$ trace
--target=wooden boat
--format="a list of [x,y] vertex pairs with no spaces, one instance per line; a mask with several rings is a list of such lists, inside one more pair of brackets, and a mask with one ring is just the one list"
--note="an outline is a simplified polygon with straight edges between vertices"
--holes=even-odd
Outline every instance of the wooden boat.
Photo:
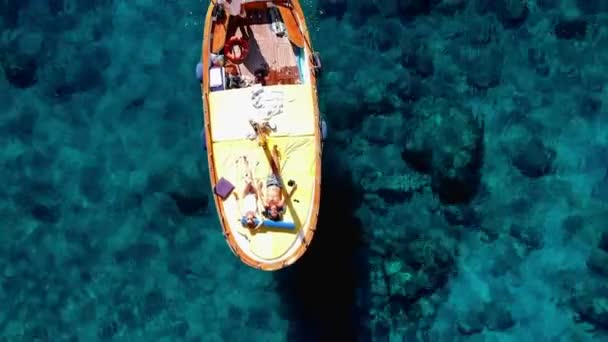
[[[204,122],[203,137],[208,156],[209,170],[217,210],[225,238],[233,253],[249,266],[266,271],[277,270],[292,264],[302,256],[310,245],[316,228],[321,192],[322,123],[318,107],[316,79],[321,67],[318,55],[312,49],[303,11],[298,0],[263,1],[242,0],[243,16],[230,16],[225,8],[214,0],[209,5],[205,21],[201,60],[197,68],[200,77],[204,110]],[[242,208],[243,195],[241,189],[245,188],[243,155],[253,170],[255,179],[263,181],[272,171],[271,150],[275,145],[281,155],[280,176],[284,183],[282,187],[286,210],[279,221],[257,216],[261,226],[253,229],[244,225]]]

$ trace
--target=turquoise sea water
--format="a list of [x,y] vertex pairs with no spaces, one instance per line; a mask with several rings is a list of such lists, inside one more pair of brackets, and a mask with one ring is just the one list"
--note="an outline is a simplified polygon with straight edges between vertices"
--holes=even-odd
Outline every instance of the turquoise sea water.
[[0,105],[0,166],[0,341],[604,341],[608,339],[608,122],[607,115],[608,3],[601,0],[498,0],[304,1],[313,43],[323,59],[324,72],[319,82],[320,104],[330,131],[325,145],[322,205],[318,232],[309,251],[296,265],[276,273],[259,272],[241,264],[231,253],[222,236],[211,197],[206,157],[200,147],[201,95],[194,69],[199,58],[206,1],[150,0],[32,1],[4,0],[0,2]]

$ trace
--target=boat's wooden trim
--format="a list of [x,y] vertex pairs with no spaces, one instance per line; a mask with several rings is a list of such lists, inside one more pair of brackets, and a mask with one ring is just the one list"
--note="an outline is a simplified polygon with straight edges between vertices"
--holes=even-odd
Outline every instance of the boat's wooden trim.
[[[219,53],[223,48],[225,44],[227,35],[228,27],[228,21],[229,17],[228,15],[224,15],[219,22],[211,23],[209,24],[212,26],[210,31],[213,35],[212,34],[213,39],[211,41],[212,46],[211,51],[214,53]],[[210,8],[213,9],[213,0],[210,5]],[[206,19],[210,21],[210,18]],[[210,10],[209,14],[212,12]]]
[[[318,101],[316,73],[312,59],[313,50],[311,51],[312,46],[310,45],[305,48],[309,57],[308,63],[310,74],[310,80],[312,89],[315,120],[319,125],[315,131],[316,149],[317,151],[315,159],[316,169],[316,190],[313,196],[313,207],[309,222],[310,228],[305,236],[305,242],[294,254],[291,259],[293,263],[302,256],[307,249],[313,237],[317,227],[318,217],[320,206],[322,171],[322,158],[321,120]],[[293,10],[301,19],[301,29],[302,37],[311,44],[310,37],[304,13],[299,0],[292,0]]]
[[[239,246],[231,232],[220,200],[217,196],[214,196],[215,205],[226,241],[233,252],[243,262],[252,267],[267,271],[277,270],[292,264],[300,258],[307,250],[314,236],[318,219],[321,191],[321,163],[322,155],[320,126],[315,129],[316,150],[315,157],[315,169],[316,188],[313,194],[313,203],[306,226],[301,228],[306,232],[303,242],[291,256],[281,261],[264,263],[253,259],[241,251]],[[214,5],[212,1],[208,8],[205,21],[201,60],[203,68],[203,75],[201,86],[203,105],[203,112],[206,145],[208,158],[211,187],[214,188],[217,182],[213,153],[212,134],[210,127],[209,112],[209,83],[208,72],[210,65],[211,44],[210,40],[212,27],[211,17]],[[292,11],[302,19],[300,24],[302,37],[308,41],[305,48],[309,61],[310,78],[312,90],[315,121],[320,123],[320,117],[317,91],[316,78],[313,66],[310,48],[310,39],[303,11],[298,0],[290,0],[293,7]],[[284,0],[279,0],[277,4],[284,3]]]
[[304,48],[305,44],[305,40],[304,33],[300,29],[299,21],[303,22],[303,14],[300,18],[296,18],[296,10],[291,7],[288,3],[281,3],[277,6],[278,8],[286,28],[288,36],[291,42],[295,45],[300,48]]

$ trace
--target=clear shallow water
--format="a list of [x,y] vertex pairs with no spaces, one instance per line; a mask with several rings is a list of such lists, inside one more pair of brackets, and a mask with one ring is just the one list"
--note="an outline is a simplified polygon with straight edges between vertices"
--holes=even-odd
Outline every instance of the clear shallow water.
[[321,222],[311,249],[296,266],[278,273],[263,273],[247,268],[234,258],[222,237],[211,199],[205,154],[200,150],[201,100],[193,69],[199,57],[205,4],[197,1],[132,2],[94,1],[85,5],[67,1],[30,3],[10,1],[4,5],[0,21],[3,28],[0,84],[2,159],[0,254],[0,338],[9,341],[139,341],[325,340],[400,341],[604,340],[608,327],[608,239],[606,235],[607,139],[605,108],[606,6],[600,1],[551,2],[530,0],[526,7],[515,1],[443,1],[428,7],[424,1],[376,2],[304,2],[316,49],[321,53],[325,70],[319,85],[321,107],[331,130],[326,146]]

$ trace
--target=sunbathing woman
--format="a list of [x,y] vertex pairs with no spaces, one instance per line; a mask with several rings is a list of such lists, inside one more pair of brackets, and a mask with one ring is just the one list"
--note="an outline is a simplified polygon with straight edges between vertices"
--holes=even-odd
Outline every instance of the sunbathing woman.
[[261,200],[261,183],[254,185],[255,178],[252,170],[246,157],[242,155],[237,162],[242,162],[245,169],[243,176],[244,184],[241,194],[242,204],[241,203],[242,222],[244,222],[245,226],[251,230],[255,230],[260,227],[263,221],[259,211],[258,201]]
[[[266,184],[266,194],[262,194],[264,206],[263,214],[271,220],[278,221],[282,219],[282,216],[285,212],[285,197],[283,197],[283,186],[280,174],[280,170],[281,166],[280,161],[280,157],[277,145],[274,145],[272,152],[272,163],[271,168],[272,170],[267,179]],[[295,185],[287,196],[290,197],[296,189]]]

